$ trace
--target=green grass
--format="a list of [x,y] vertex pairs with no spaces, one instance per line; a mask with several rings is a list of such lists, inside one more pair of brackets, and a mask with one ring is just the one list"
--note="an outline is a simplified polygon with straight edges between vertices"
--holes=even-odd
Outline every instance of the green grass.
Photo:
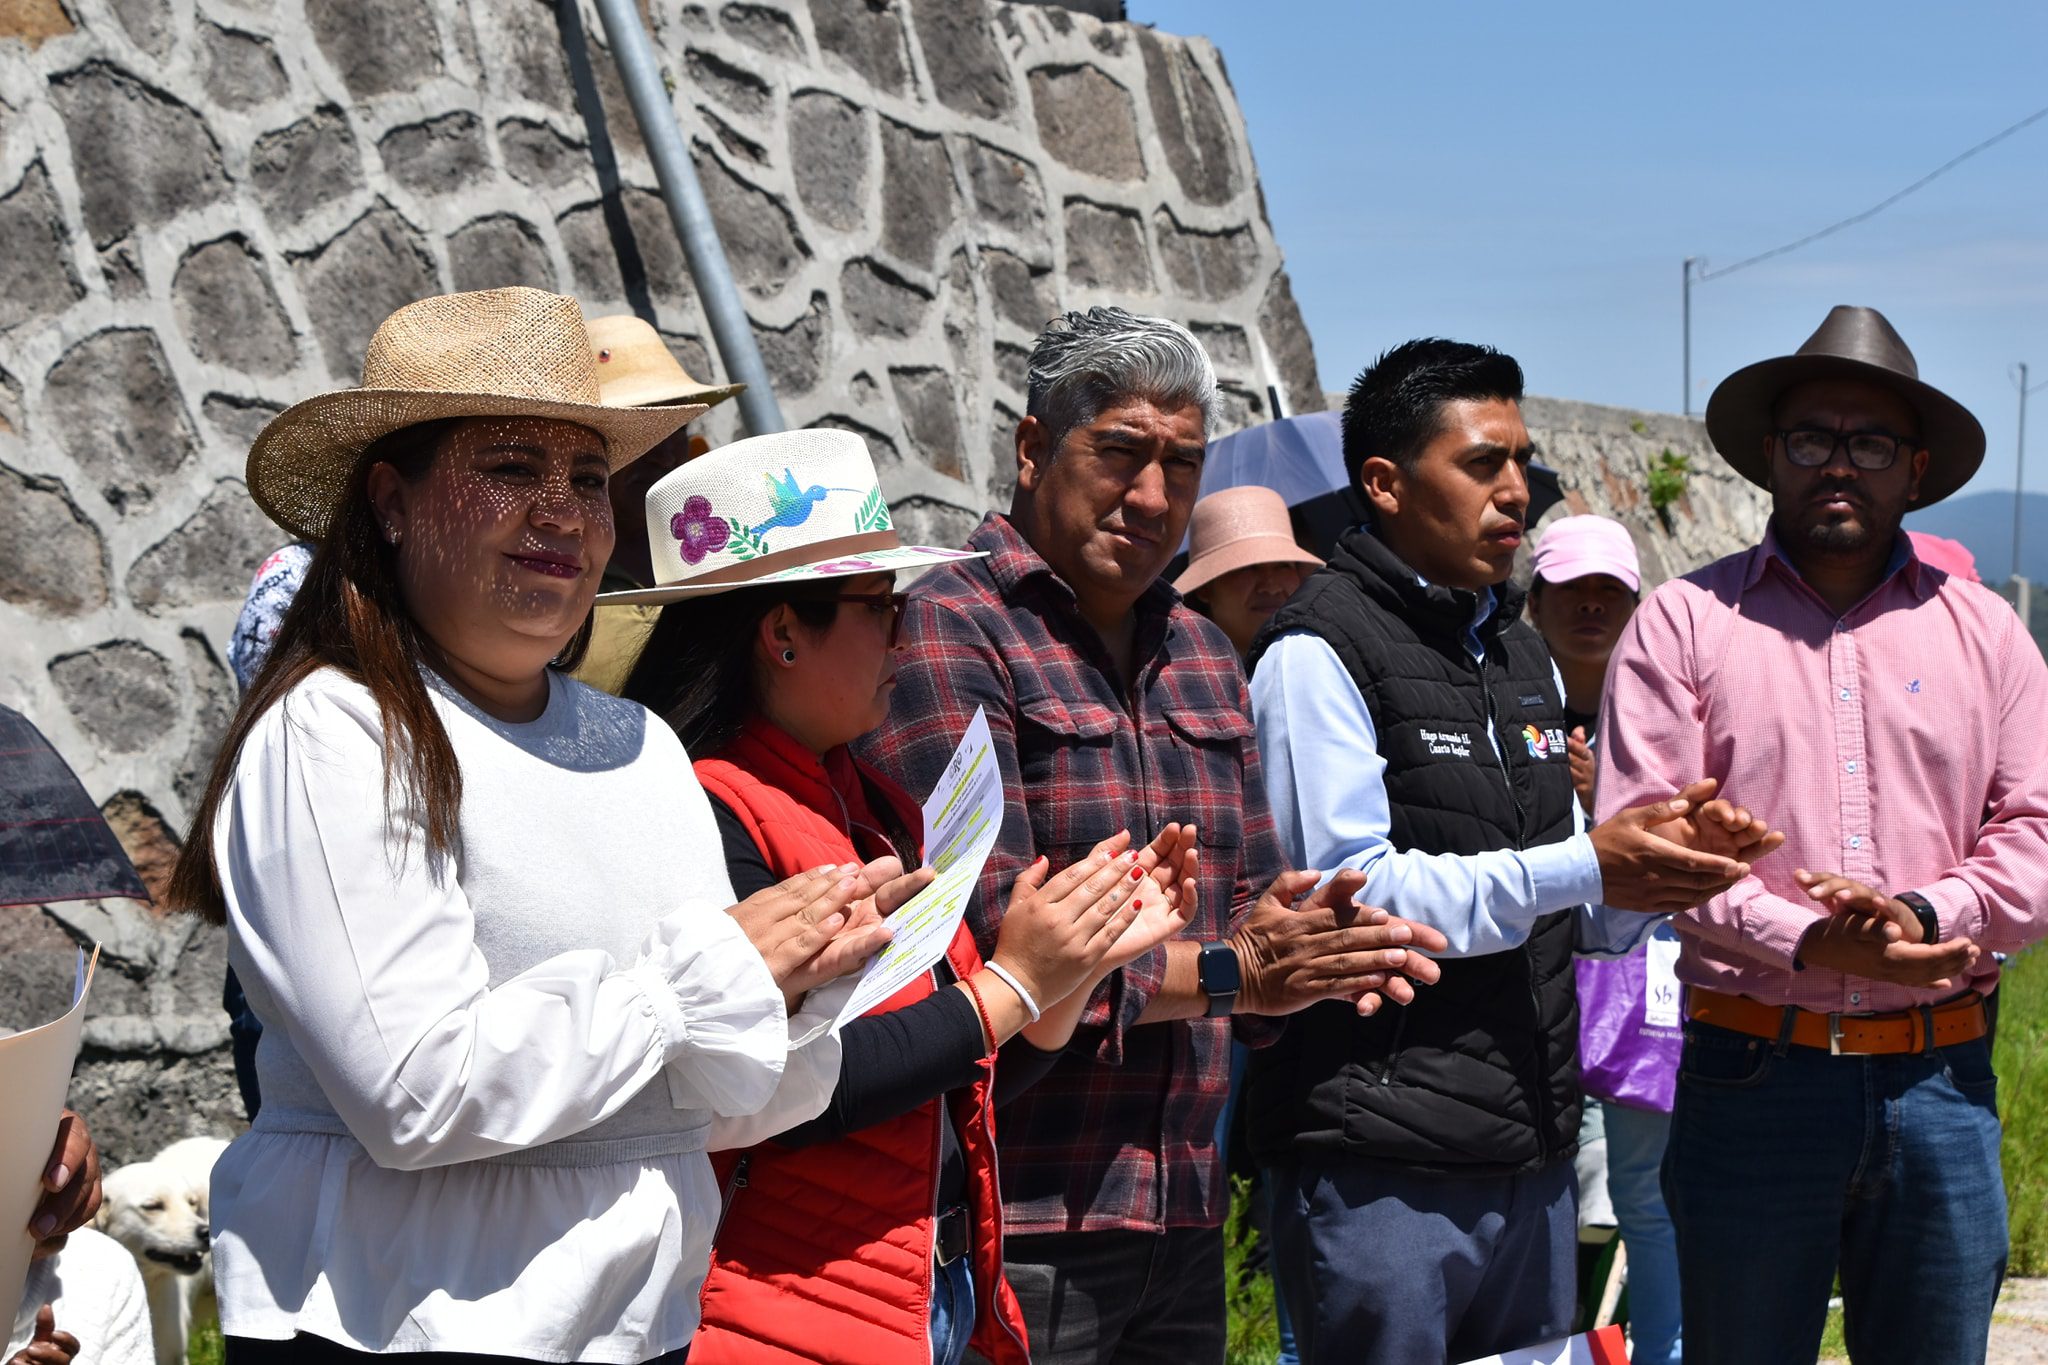
[[188,1341],[187,1365],[222,1365],[224,1346],[217,1316],[209,1313],[202,1317],[195,1318]]
[[2037,947],[2009,962],[1999,988],[2000,1012],[1995,1042],[1995,1059],[2004,1128],[2002,1156],[2008,1199],[2011,1240],[2008,1274],[2020,1277],[2048,1274],[2048,951]]
[[1231,1209],[1226,1226],[1226,1286],[1228,1323],[1225,1365],[1269,1365],[1277,1359],[1279,1347],[1273,1278],[1263,1269],[1247,1271],[1245,1262],[1253,1256],[1258,1235],[1250,1222],[1249,1182],[1233,1176]]

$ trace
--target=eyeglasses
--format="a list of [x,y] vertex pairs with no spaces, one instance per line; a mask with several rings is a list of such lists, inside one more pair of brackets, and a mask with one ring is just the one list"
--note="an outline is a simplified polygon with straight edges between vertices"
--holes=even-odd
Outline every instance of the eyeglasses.
[[1893,465],[1900,447],[1912,444],[1889,433],[1879,431],[1841,432],[1816,428],[1796,428],[1778,432],[1788,460],[1795,466],[1813,468],[1824,466],[1831,461],[1836,450],[1846,445],[1852,466],[1867,471],[1881,471]]
[[861,605],[878,614],[885,611],[890,613],[888,644],[893,648],[899,640],[907,596],[906,592],[899,591],[890,593],[860,594],[841,594],[834,601]]

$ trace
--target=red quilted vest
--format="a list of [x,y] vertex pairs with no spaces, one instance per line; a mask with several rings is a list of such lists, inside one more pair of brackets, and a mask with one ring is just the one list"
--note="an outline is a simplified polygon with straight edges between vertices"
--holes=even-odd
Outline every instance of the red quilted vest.
[[[729,1199],[702,1297],[702,1325],[690,1345],[691,1365],[827,1363],[831,1365],[877,1365],[930,1360],[929,1321],[940,1148],[939,1098],[904,1115],[832,1142],[792,1151],[770,1143],[713,1158]],[[693,765],[703,787],[739,815],[777,877],[827,864],[868,859],[889,851],[871,803],[886,802],[898,827],[922,842],[922,812],[907,794],[839,748],[821,760],[779,729],[755,717],[730,747]],[[991,1062],[985,1061],[976,1084],[947,1098],[968,1168],[968,1202],[975,1222],[971,1264],[978,1306],[972,1348],[995,1365],[1028,1365],[1022,1312],[1002,1273],[1001,1221],[990,1088]],[[983,965],[964,924],[947,953],[953,971],[964,979]],[[877,1007],[876,1012],[900,1009],[933,993],[929,974]],[[745,1187],[732,1181],[744,1154]]]

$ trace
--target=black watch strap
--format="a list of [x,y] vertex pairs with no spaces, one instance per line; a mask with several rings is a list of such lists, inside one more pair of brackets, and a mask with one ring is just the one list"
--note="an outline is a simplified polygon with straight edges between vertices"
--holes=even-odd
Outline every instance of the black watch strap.
[[1895,895],[1896,899],[1913,911],[1919,920],[1922,930],[1922,943],[1931,944],[1940,942],[1940,930],[1937,911],[1927,899],[1917,892],[1908,891]]

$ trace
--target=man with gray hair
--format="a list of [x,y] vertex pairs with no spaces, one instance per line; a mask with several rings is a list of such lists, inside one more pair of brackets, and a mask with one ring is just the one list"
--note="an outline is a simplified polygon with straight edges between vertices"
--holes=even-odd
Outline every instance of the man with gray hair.
[[[1223,1222],[1230,1196],[1213,1137],[1228,1089],[1231,1031],[1257,1046],[1272,1039],[1276,1016],[1342,997],[1368,1013],[1435,977],[1435,965],[1408,949],[1441,949],[1440,935],[1350,904],[1362,881],[1347,873],[1297,909],[1315,874],[1286,872],[1264,794],[1246,690],[1231,642],[1161,580],[1197,498],[1217,382],[1200,344],[1179,324],[1099,307],[1054,321],[1039,338],[1031,360],[1027,413],[1016,429],[1017,488],[1008,515],[990,514],[967,543],[989,558],[941,567],[918,581],[907,603],[891,719],[868,742],[868,755],[915,791],[932,787],[977,708],[985,711],[1005,784],[1007,810],[969,918],[985,956],[991,953],[1014,882],[1043,856],[1056,872],[1122,829],[1140,846],[1181,825],[1174,847],[1197,901],[1185,935],[1108,976],[1093,993],[1072,1043],[1032,1089],[1006,1104],[999,1127],[1008,1280],[1020,1300],[1038,1365],[1115,1361],[1221,1362],[1225,1349]],[[984,1305],[1005,1288],[975,1286]]]

